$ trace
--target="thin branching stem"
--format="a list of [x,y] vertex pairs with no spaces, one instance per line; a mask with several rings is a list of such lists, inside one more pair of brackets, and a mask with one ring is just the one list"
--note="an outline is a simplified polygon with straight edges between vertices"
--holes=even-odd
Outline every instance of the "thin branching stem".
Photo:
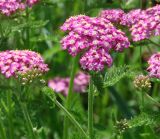
[[90,79],[89,89],[88,96],[88,125],[89,139],[93,139],[94,135],[93,130],[93,98],[94,100],[93,94],[94,96],[93,91],[94,91],[93,86],[93,82],[91,78]]
[[[29,26],[27,26],[26,31],[26,45],[29,49],[30,47],[30,30]],[[27,6],[26,11],[26,22],[29,23],[29,8]]]
[[[71,70],[70,81],[69,86],[68,93],[66,101],[66,109],[69,110],[70,110],[72,98],[72,94],[74,83],[74,79],[76,71],[77,65],[78,62],[77,62],[79,58],[77,55],[73,60],[72,69]],[[69,125],[68,120],[66,116],[64,116],[64,124],[63,135],[63,139],[67,139],[68,137],[68,127]]]
[[8,110],[7,114],[8,118],[9,130],[9,136],[10,138],[8,139],[14,139],[14,133],[13,129],[14,131],[13,123],[12,110],[12,95],[10,91],[8,91],[7,94],[7,100]]
[[7,139],[5,130],[2,122],[1,115],[0,116],[0,137],[3,139]]
[[142,113],[144,109],[144,96],[145,92],[142,91],[141,94],[141,106],[140,107]]
[[160,107],[160,103],[150,96],[151,95],[146,94],[146,97],[156,104],[159,108]]
[[19,95],[24,93],[24,88],[23,90],[20,86],[20,91],[18,96],[16,93],[16,96],[22,110],[23,115],[25,119],[27,128],[29,134],[29,138],[34,139],[36,139],[36,136],[33,130],[33,125],[30,117],[28,112],[26,104],[21,101],[21,95]]
[[139,49],[140,55],[140,60],[141,70],[143,68],[142,65],[142,47],[140,45]]
[[56,105],[62,110],[66,113],[65,114],[69,119],[75,126],[83,135],[86,139],[88,139],[88,136],[81,126],[77,121],[70,113],[65,107],[62,107],[64,106],[60,104],[57,100],[53,100]]
[[148,41],[156,46],[160,47],[160,44],[158,44],[155,42],[149,39],[148,40]]

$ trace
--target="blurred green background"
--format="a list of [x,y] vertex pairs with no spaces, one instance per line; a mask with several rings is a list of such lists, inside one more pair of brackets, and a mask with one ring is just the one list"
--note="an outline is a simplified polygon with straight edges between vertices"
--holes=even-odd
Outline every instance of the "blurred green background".
[[[29,11],[29,21],[26,23],[25,13],[18,14],[8,17],[0,16],[0,51],[11,49],[29,49],[41,53],[45,60],[49,64],[50,72],[45,76],[46,80],[53,78],[57,76],[66,77],[70,76],[70,73],[72,58],[67,52],[62,50],[60,44],[61,37],[67,35],[60,30],[60,26],[64,23],[66,19],[72,16],[83,14],[90,16],[97,16],[102,9],[120,8],[127,12],[132,9],[141,8],[145,9],[158,4],[158,1],[152,0],[42,0]],[[94,126],[96,135],[96,139],[118,139],[119,137],[125,139],[158,139],[160,136],[160,123],[154,121],[155,124],[148,122],[155,117],[150,119],[142,116],[132,121],[131,124],[134,127],[125,131],[122,136],[118,136],[118,131],[122,129],[124,125],[122,124],[116,131],[116,122],[122,119],[128,119],[139,114],[139,106],[140,102],[139,93],[133,86],[133,78],[129,78],[125,77],[122,79],[113,86],[105,88],[102,92],[96,92],[94,107]],[[43,94],[38,86],[31,87],[28,91],[30,98],[27,104],[35,131],[39,135],[38,139],[62,139],[63,123],[63,115],[65,114],[56,107],[52,106],[52,104]],[[137,43],[131,43],[131,47],[122,53],[113,53],[112,55],[114,59],[114,66],[119,67],[125,65],[130,65],[136,69],[140,73],[146,73],[147,64],[146,59],[154,52],[158,51],[160,48],[160,37],[155,37],[150,39],[152,41],[144,41]],[[75,94],[72,104],[73,106],[72,113],[83,126],[87,130],[87,93],[83,94]],[[23,139],[27,138],[25,135],[24,120],[15,99],[13,102],[12,116],[14,117],[14,123],[15,137],[12,139]],[[1,120],[6,129],[6,133],[8,131],[7,126],[8,126],[5,108],[4,108],[6,97],[5,93],[9,89],[3,88],[9,81],[2,78],[1,76],[0,87],[0,96],[1,104],[0,102]],[[152,83],[152,87],[150,93],[157,101],[160,100],[160,88],[158,83]],[[154,112],[160,117],[158,106],[154,105],[152,101],[145,99],[147,111],[152,113]],[[70,139],[83,139],[72,124],[70,128]],[[30,45],[26,46],[26,35],[25,31],[28,27],[30,31]],[[111,69],[106,69],[102,74],[102,76],[107,73]],[[125,73],[121,68],[118,74]],[[142,49],[142,57],[140,57],[140,46]],[[58,97],[57,99],[63,103],[63,101]],[[140,68],[141,64],[142,59],[142,69]],[[80,70],[80,68],[76,71]]]

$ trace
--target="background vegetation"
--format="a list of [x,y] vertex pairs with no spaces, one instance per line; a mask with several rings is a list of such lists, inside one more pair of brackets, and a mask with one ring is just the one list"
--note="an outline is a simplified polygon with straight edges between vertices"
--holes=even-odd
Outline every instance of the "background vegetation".
[[[151,54],[160,50],[160,37],[155,37],[148,40],[142,41],[139,43],[135,43],[131,42],[131,47],[122,53],[113,53],[114,61],[114,66],[110,69],[105,69],[101,76],[95,75],[94,81],[96,85],[94,93],[95,94],[94,109],[94,125],[95,139],[114,139],[118,138],[129,139],[158,139],[160,136],[160,114],[159,110],[160,106],[158,102],[160,99],[160,87],[158,81],[152,81],[152,87],[149,94],[154,100],[145,96],[145,107],[143,112],[140,112],[141,97],[141,93],[134,88],[133,82],[133,78],[140,73],[146,74],[147,60]],[[65,20],[71,16],[82,14],[93,16],[97,16],[102,9],[113,8],[120,8],[126,11],[137,8],[146,8],[157,4],[159,1],[151,0],[70,0],[42,0],[30,10],[29,8],[29,17],[25,13],[18,13],[8,17],[0,15],[0,51],[11,49],[29,49],[41,53],[45,60],[49,64],[50,72],[44,77],[46,81],[57,76],[65,77],[70,76],[72,57],[67,52],[62,50],[60,44],[61,39],[65,34],[58,29],[65,21]],[[36,135],[36,139],[61,139],[63,135],[63,120],[64,112],[57,107],[53,106],[53,102],[48,98],[44,94],[40,87],[42,84],[38,83],[34,83],[24,92],[28,95],[21,94],[22,102],[25,103],[32,121],[33,131]],[[20,105],[14,96],[10,97],[13,92],[21,92],[14,87],[19,85],[12,79],[9,80],[0,75],[0,130],[4,135],[0,134],[0,138],[3,139],[6,135],[8,139],[17,139],[34,138],[28,135],[27,125],[25,121],[30,119],[23,118],[23,111],[20,110]],[[72,103],[72,114],[87,132],[87,93],[82,94],[75,94]],[[70,123],[69,134],[69,139],[82,139],[84,138],[78,130]],[[57,98],[63,105],[64,101],[63,100],[58,95]],[[80,70],[79,65],[76,71]],[[29,42],[27,39],[29,34]],[[13,122],[13,126],[9,124]]]

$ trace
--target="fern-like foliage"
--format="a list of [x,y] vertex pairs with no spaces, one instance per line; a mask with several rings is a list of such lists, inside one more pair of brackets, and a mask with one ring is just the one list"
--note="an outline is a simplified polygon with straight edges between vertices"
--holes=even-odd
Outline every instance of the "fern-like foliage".
[[104,92],[103,83],[103,76],[100,74],[97,73],[93,73],[91,74],[92,78],[95,88],[94,87],[95,92],[102,93]]
[[133,66],[125,65],[124,66],[116,67],[114,66],[111,68],[110,69],[105,75],[104,80],[104,87],[112,86],[122,79],[122,78],[126,77],[130,78],[135,76],[138,72],[136,70]]
[[146,111],[135,117],[128,121],[129,127],[132,128],[142,126],[154,126],[152,127],[159,125],[160,121],[160,112],[156,112],[147,110]]
[[40,21],[31,21],[17,25],[12,27],[11,30],[12,31],[14,32],[15,31],[23,29],[27,27],[30,27],[31,29],[35,29],[44,27],[48,22],[48,20],[46,21],[38,20]]
[[143,113],[133,118],[128,122],[129,126],[129,128],[133,128],[141,126],[146,126],[155,124],[154,123],[154,119],[152,117],[145,113]]

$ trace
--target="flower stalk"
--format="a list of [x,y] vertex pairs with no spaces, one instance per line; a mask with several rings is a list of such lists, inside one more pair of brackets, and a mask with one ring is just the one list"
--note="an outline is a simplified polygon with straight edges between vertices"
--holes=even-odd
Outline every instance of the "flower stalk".
[[94,98],[93,94],[94,96],[93,91],[94,91],[93,86],[93,82],[91,77],[90,80],[89,88],[88,97],[88,127],[89,139],[93,139],[94,135],[93,130],[93,103]]
[[[77,55],[73,60],[73,63],[71,71],[70,80],[69,86],[68,93],[66,101],[66,104],[65,105],[67,110],[70,110],[71,106],[72,95],[73,91],[72,93],[74,84],[74,79],[76,71],[77,65],[78,62],[77,62],[79,58]],[[69,122],[67,117],[65,115],[64,117],[64,124],[63,135],[63,139],[67,139],[68,137],[68,130]]]
[[14,139],[14,133],[13,128],[14,130],[13,125],[12,112],[12,96],[11,92],[8,91],[7,94],[7,101],[8,109],[7,114],[8,118],[9,130],[9,139]]
[[86,139],[88,139],[88,136],[85,132],[81,126],[76,120],[65,107],[64,107],[56,100],[54,100],[54,103],[62,110],[63,110],[68,118],[68,120],[69,118],[71,122],[75,125],[78,130],[79,128],[79,130],[83,135]]
[[8,139],[6,137],[6,133],[4,129],[4,126],[3,126],[1,118],[0,119],[0,137],[3,139]]
[[25,119],[28,132],[29,136],[29,138],[34,139],[36,139],[36,136],[33,130],[33,125],[30,117],[28,112],[26,104],[21,101],[21,94],[25,93],[25,89],[23,87],[23,90],[21,85],[19,94],[16,94],[17,99],[20,105],[23,115]]
[[[30,47],[30,30],[29,26],[27,26],[26,31],[26,45],[29,49]],[[27,5],[26,12],[26,22],[29,23],[29,9]]]

